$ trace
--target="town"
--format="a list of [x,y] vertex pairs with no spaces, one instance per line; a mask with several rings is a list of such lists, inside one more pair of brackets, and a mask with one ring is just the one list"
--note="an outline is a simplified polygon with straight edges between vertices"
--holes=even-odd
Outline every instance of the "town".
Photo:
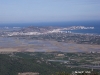
[[14,37],[18,39],[18,38],[21,39],[26,39],[41,40],[51,40],[61,42],[71,43],[84,44],[94,44],[99,45],[100,43],[100,35],[92,34],[87,34],[73,33],[72,30],[76,30],[81,29],[81,30],[86,29],[84,30],[89,29],[94,29],[94,27],[90,27],[78,26],[64,27],[54,27],[50,26],[44,27],[36,27],[32,26],[30,27],[21,28],[17,27],[18,28],[14,27],[12,28],[14,29],[11,29],[7,27],[6,26],[6,30],[4,31],[1,30],[0,35],[1,33],[1,37]]

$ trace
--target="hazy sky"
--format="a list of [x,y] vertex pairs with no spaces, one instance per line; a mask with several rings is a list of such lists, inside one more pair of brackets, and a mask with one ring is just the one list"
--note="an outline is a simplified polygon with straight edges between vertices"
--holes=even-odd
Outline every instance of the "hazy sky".
[[41,22],[54,22],[61,21],[59,22],[68,21],[78,21],[95,20],[100,20],[100,0],[0,0],[0,23],[24,23]]

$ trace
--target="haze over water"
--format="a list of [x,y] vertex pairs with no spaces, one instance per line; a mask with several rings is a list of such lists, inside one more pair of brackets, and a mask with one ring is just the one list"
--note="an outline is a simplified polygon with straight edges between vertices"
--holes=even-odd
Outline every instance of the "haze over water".
[[74,30],[71,32],[80,33],[89,33],[93,34],[91,33],[96,34],[100,34],[100,21],[71,21],[73,22],[69,21],[71,22],[48,22],[34,23],[10,23],[4,24],[0,24],[0,27],[19,27],[23,28],[24,27],[28,27],[33,26],[33,27],[35,26],[40,27],[51,26],[54,27],[52,26],[57,27],[65,27],[78,26],[92,27],[94,27],[94,29],[80,30]]
[[40,1],[36,0],[9,0],[11,1],[7,0],[0,0],[0,24],[5,24],[10,23],[8,24],[15,23],[15,24],[22,23],[43,23],[48,22],[46,23],[50,22],[48,23],[52,22],[50,23],[54,22],[52,23],[59,22],[70,22],[79,21],[77,22],[84,21],[100,21],[100,0],[38,0]]

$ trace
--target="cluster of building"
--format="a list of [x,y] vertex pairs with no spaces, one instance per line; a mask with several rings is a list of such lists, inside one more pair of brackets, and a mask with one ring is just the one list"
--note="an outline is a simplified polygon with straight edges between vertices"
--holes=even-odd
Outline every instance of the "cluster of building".
[[[67,33],[71,33],[71,30],[86,29],[94,29],[94,27],[90,27],[80,26],[73,26],[69,27],[65,28],[66,27],[62,28],[61,27],[49,29],[47,30],[44,26],[44,29],[43,27],[41,31],[41,26],[39,29],[39,26],[36,30],[36,27],[30,28],[31,29],[27,28],[29,29],[26,28],[26,30],[24,29],[26,32],[22,31],[24,30],[20,31],[15,31],[11,32],[13,31],[9,32],[6,32],[5,35],[10,36],[23,35],[40,35],[52,33],[63,33],[63,32]],[[3,34],[2,36],[4,36]]]

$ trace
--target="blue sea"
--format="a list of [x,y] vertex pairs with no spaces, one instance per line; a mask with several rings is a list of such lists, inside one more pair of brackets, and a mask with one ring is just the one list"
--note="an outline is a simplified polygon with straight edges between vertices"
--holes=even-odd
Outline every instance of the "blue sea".
[[94,29],[89,29],[77,30],[73,30],[70,32],[77,33],[82,33],[95,34],[99,34],[100,36],[100,21],[79,21],[81,22],[77,21],[79,22],[48,22],[42,23],[44,22],[40,23],[20,23],[6,24],[0,24],[0,27],[23,27],[36,26],[51,26],[60,27],[64,27],[77,26],[81,26],[90,27],[94,27]]

